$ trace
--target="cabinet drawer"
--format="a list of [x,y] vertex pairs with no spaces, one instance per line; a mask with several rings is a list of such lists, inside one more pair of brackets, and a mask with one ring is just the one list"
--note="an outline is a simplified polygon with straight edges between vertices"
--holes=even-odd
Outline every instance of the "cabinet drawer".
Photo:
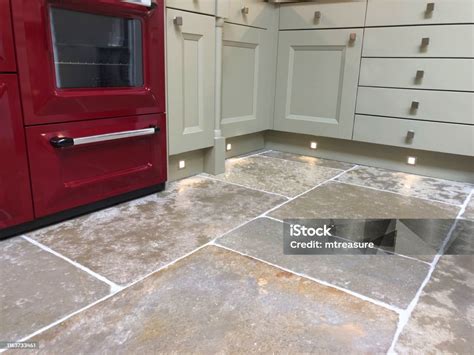
[[[381,58],[363,58],[361,67],[360,82],[360,86],[371,86],[422,89],[447,90],[470,91],[474,91],[474,82],[472,79],[474,72],[474,59],[415,59],[399,58],[395,59]],[[421,78],[417,78],[418,71],[420,74]]]
[[[467,23],[474,23],[474,2],[471,0],[370,0],[368,4],[366,26],[373,26],[398,25],[421,24]],[[434,7],[430,7],[429,3],[433,3]]]
[[314,3],[302,3],[281,5],[280,10],[280,29],[299,29],[322,28],[341,28],[364,27],[367,0],[340,0],[336,1],[330,0],[321,0]]
[[[28,149],[30,161],[32,184],[36,217],[42,217],[57,212],[104,199],[127,192],[159,184],[166,180],[166,136],[165,115],[157,114],[90,121],[29,127],[27,131]],[[55,137],[75,138],[72,147],[69,139],[65,147],[59,147],[59,142],[54,145]],[[113,133],[122,135],[109,136]],[[152,129],[156,126],[160,131]]]
[[272,4],[268,4],[265,0],[231,0],[229,7],[229,16],[226,22],[234,23],[263,28],[267,28],[271,27],[276,10]]
[[367,57],[455,57],[474,58],[474,25],[444,25],[442,26],[391,27],[387,28],[367,28],[365,31],[365,37],[363,55]]
[[166,6],[172,8],[190,11],[200,13],[206,14],[215,15],[216,7],[216,0],[166,0]]
[[380,88],[360,87],[358,93],[357,105],[356,112],[360,114],[387,116],[405,118],[410,118],[421,120],[468,124],[474,124],[474,93],[424,90],[412,90]]
[[[428,122],[372,116],[356,115],[353,140],[408,148],[471,156],[474,156],[474,126],[466,125],[432,122]],[[414,132],[414,139],[407,138],[409,130]]]
[[10,4],[9,0],[0,0],[0,66],[0,72],[15,72],[16,70],[14,44],[11,19]]

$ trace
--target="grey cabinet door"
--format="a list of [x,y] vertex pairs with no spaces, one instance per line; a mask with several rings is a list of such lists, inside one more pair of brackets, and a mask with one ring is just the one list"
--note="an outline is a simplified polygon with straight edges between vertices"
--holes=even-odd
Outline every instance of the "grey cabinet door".
[[[167,8],[167,81],[169,144],[169,154],[173,155],[212,146],[214,141],[215,73],[215,21],[213,17],[175,10]],[[177,24],[173,19],[181,18]]]
[[278,51],[278,60],[277,81],[275,103],[275,119],[274,126],[276,130],[330,137],[351,139],[352,134],[360,63],[363,32],[361,29],[341,29],[338,30],[280,31]]
[[225,23],[223,41],[222,104],[221,129],[225,137],[230,137],[257,132],[270,128],[272,121],[275,78],[276,32],[267,30]]

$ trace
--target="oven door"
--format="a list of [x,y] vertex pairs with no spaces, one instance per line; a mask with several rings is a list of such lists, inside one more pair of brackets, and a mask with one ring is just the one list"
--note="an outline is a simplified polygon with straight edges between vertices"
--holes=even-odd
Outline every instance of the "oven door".
[[29,153],[34,205],[36,217],[43,217],[58,212],[98,201],[128,192],[157,185],[165,182],[167,173],[166,148],[166,119],[164,114],[145,115],[46,125],[33,126],[26,129]]
[[12,4],[14,25],[25,120],[26,125],[30,125],[165,112],[163,0],[153,0],[151,7],[118,0],[14,0]]

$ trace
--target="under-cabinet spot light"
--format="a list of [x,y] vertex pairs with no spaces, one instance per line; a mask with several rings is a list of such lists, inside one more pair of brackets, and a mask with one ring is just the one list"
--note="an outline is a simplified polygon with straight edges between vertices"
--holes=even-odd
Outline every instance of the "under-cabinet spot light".
[[407,164],[410,165],[416,165],[417,159],[416,157],[410,156],[407,159]]
[[232,149],[232,144],[230,143],[229,142],[226,146],[226,151],[231,151]]
[[317,148],[317,142],[311,142],[310,144],[310,148],[314,150],[318,149]]
[[186,163],[185,160],[180,160],[178,166],[179,169],[184,169],[186,167]]

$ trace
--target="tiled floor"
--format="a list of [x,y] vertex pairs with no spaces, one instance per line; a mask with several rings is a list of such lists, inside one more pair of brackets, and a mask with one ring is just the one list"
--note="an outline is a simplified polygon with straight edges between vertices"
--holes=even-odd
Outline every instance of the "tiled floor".
[[[472,185],[459,183],[279,152],[271,151],[228,160],[226,173],[219,176],[199,176],[171,183],[166,191],[8,240],[0,242],[0,318],[0,341],[37,340],[43,353],[126,353],[130,352],[197,353],[385,353],[390,350],[400,353],[473,353],[474,300],[473,211]],[[376,255],[346,255],[292,256],[283,254],[283,220],[291,218],[330,218],[426,218],[449,219],[461,217],[453,230],[451,221],[439,221],[429,227],[431,239],[416,239],[419,226],[415,220],[400,228],[396,250],[379,250]],[[442,249],[449,255],[436,255]]]

